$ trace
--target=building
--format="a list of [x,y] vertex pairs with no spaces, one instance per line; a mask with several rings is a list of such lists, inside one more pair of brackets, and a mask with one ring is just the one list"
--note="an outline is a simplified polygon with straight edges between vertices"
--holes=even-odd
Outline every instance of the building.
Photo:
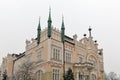
[[2,79],[1,69],[1,65],[0,68],[0,80],[2,80],[1,77]]
[[16,54],[10,54],[8,53],[6,57],[3,58],[1,67],[1,76],[3,76],[2,73],[3,75],[6,71],[7,72],[7,76],[8,80],[11,80],[12,73],[13,67],[14,66],[13,63],[14,60],[17,59],[18,55]]
[[9,80],[13,79],[20,80],[24,80],[26,77],[27,75],[27,78],[33,78],[30,80],[63,80],[63,73],[64,73],[69,69],[67,68],[71,68],[74,74],[74,76],[75,80],[104,80],[104,70],[103,53],[103,49],[100,49],[99,50],[97,41],[94,41],[92,36],[91,33],[91,28],[88,29],[89,33],[89,34],[88,38],[85,33],[83,37],[81,40],[77,41],[77,36],[76,34],[72,37],[65,35],[65,27],[63,17],[62,20],[61,30],[58,30],[52,26],[51,11],[49,11],[48,23],[48,27],[46,29],[42,30],[41,31],[40,20],[39,22],[37,32],[37,38],[32,38],[31,41],[27,40],[26,41],[26,51],[18,55],[16,54],[8,54],[8,56],[7,57],[3,59],[2,68],[2,74],[6,69]]

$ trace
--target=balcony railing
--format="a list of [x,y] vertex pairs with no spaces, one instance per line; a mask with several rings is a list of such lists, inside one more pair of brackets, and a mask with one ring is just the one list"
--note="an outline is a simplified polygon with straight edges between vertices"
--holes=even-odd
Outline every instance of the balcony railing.
[[88,62],[83,62],[85,63],[74,63],[74,67],[86,68],[90,70],[94,68],[94,65],[92,63]]

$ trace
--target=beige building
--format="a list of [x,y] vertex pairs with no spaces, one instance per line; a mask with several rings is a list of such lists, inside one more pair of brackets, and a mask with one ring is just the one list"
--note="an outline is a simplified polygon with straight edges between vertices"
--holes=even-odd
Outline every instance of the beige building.
[[4,76],[2,74],[5,72],[7,72],[8,78],[8,80],[11,80],[12,72],[13,68],[14,64],[13,66],[13,62],[17,57],[19,55],[15,54],[10,54],[8,53],[6,57],[4,57],[2,62],[1,69],[1,76]]
[[[25,52],[18,55],[16,54],[8,54],[8,56],[7,57],[3,59],[2,68],[2,74],[6,69],[9,80],[15,79],[18,80],[24,80],[26,76],[26,75],[32,78],[32,80],[63,80],[63,73],[67,71],[69,67],[70,68],[71,68],[74,74],[74,79],[77,80],[104,80],[104,69],[103,54],[103,50],[98,48],[98,44],[97,41],[94,41],[92,36],[91,33],[92,28],[89,28],[89,36],[87,37],[85,33],[83,37],[83,38],[79,40],[77,40],[77,36],[76,34],[71,37],[64,35],[65,33],[65,29],[64,22],[63,18],[62,21],[61,30],[59,30],[52,26],[51,13],[52,12],[49,12],[48,25],[48,27],[43,30],[41,30],[40,21],[39,23],[37,31],[37,38],[32,38],[31,41],[27,40],[26,41],[26,48]],[[27,73],[25,72],[26,70],[27,72]]]
[[0,68],[0,80],[2,80],[1,77],[2,79],[1,69],[1,65]]

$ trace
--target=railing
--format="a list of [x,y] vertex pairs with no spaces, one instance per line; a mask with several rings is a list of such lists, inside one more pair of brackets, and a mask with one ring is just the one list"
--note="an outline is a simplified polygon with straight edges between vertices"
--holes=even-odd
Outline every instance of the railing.
[[83,62],[85,63],[74,63],[74,67],[86,68],[90,70],[94,68],[94,65],[92,63],[88,62]]

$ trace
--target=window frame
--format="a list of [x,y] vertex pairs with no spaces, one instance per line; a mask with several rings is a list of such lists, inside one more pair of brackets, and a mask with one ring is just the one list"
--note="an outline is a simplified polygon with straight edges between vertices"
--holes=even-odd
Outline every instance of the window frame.
[[52,52],[52,59],[56,61],[60,61],[61,59],[60,55],[61,57],[61,52],[59,47],[53,47]]
[[58,68],[53,68],[52,71],[52,80],[60,80],[60,69]]

